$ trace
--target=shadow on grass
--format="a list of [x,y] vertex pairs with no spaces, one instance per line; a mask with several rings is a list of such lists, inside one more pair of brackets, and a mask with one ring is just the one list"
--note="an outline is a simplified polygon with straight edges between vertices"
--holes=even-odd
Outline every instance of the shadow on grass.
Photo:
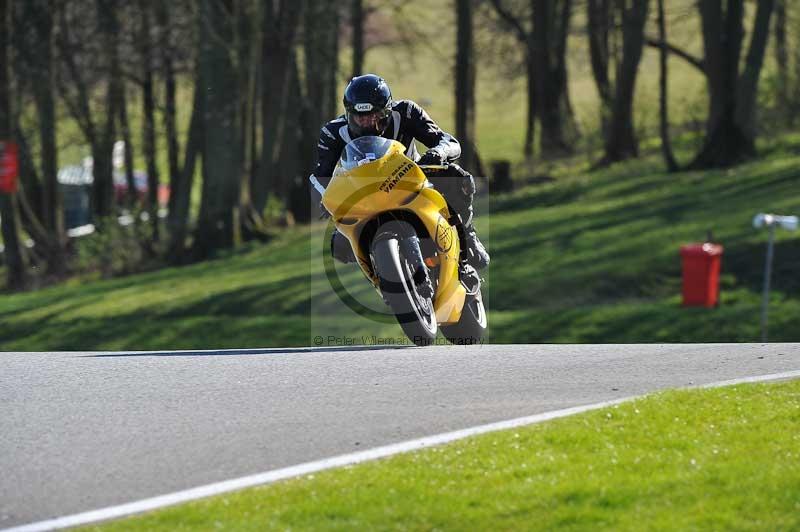
[[[490,331],[492,340],[500,343],[513,342],[537,343],[542,342],[569,343],[679,343],[718,342],[725,343],[756,342],[760,340],[760,311],[758,295],[741,290],[731,294],[723,294],[723,301],[719,308],[682,308],[677,297],[670,303],[629,302],[554,310],[535,310],[515,312],[510,319],[501,313],[497,316],[502,328]],[[797,301],[779,301],[771,305],[769,340],[773,342],[797,342],[800,327],[800,306]],[[490,325],[494,318],[490,315]]]
[[559,184],[550,184],[543,186],[528,186],[520,192],[510,195],[489,198],[489,212],[512,212],[536,207],[541,208],[562,205],[576,200],[583,191],[581,186],[574,182]]
[[[766,258],[767,244],[763,242],[747,242],[726,250],[723,256],[723,275],[732,274],[735,278],[737,286],[745,287],[754,292],[760,293],[763,287],[764,266]],[[774,255],[771,282],[771,289],[785,293],[789,296],[800,297],[800,276],[797,269],[800,264],[800,239],[776,241],[774,245]],[[767,235],[762,235],[765,241]]]

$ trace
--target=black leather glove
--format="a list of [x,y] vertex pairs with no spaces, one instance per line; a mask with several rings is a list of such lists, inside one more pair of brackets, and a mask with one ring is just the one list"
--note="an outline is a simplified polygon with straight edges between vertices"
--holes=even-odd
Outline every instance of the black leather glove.
[[429,150],[424,154],[421,157],[417,162],[418,165],[441,165],[445,163],[444,158],[441,153],[436,150],[431,149],[433,150]]

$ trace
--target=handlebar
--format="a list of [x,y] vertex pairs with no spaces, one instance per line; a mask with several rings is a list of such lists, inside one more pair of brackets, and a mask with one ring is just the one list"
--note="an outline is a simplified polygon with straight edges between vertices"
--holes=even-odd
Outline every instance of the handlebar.
[[430,173],[435,173],[435,172],[447,170],[449,168],[449,164],[445,164],[435,165],[418,165],[421,170],[427,175]]

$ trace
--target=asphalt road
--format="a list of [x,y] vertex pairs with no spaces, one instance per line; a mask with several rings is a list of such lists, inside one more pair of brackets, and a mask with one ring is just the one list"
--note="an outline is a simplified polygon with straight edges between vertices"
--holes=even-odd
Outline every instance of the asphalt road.
[[513,345],[380,349],[274,349],[204,352],[123,353],[0,353],[0,528],[86,511],[345,453],[501,420],[671,388],[800,369],[800,344],[666,345]]

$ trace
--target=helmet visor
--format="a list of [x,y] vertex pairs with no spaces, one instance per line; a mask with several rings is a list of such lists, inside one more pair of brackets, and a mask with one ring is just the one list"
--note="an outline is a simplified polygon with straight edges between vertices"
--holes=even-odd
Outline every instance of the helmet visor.
[[351,130],[356,136],[373,135],[382,135],[389,123],[390,110],[388,108],[365,112],[359,112],[355,111],[351,108],[347,108],[347,120]]
[[367,113],[354,113],[352,117],[353,121],[361,128],[366,129],[372,128],[376,130],[378,129],[380,121],[385,117],[385,111],[374,111]]

